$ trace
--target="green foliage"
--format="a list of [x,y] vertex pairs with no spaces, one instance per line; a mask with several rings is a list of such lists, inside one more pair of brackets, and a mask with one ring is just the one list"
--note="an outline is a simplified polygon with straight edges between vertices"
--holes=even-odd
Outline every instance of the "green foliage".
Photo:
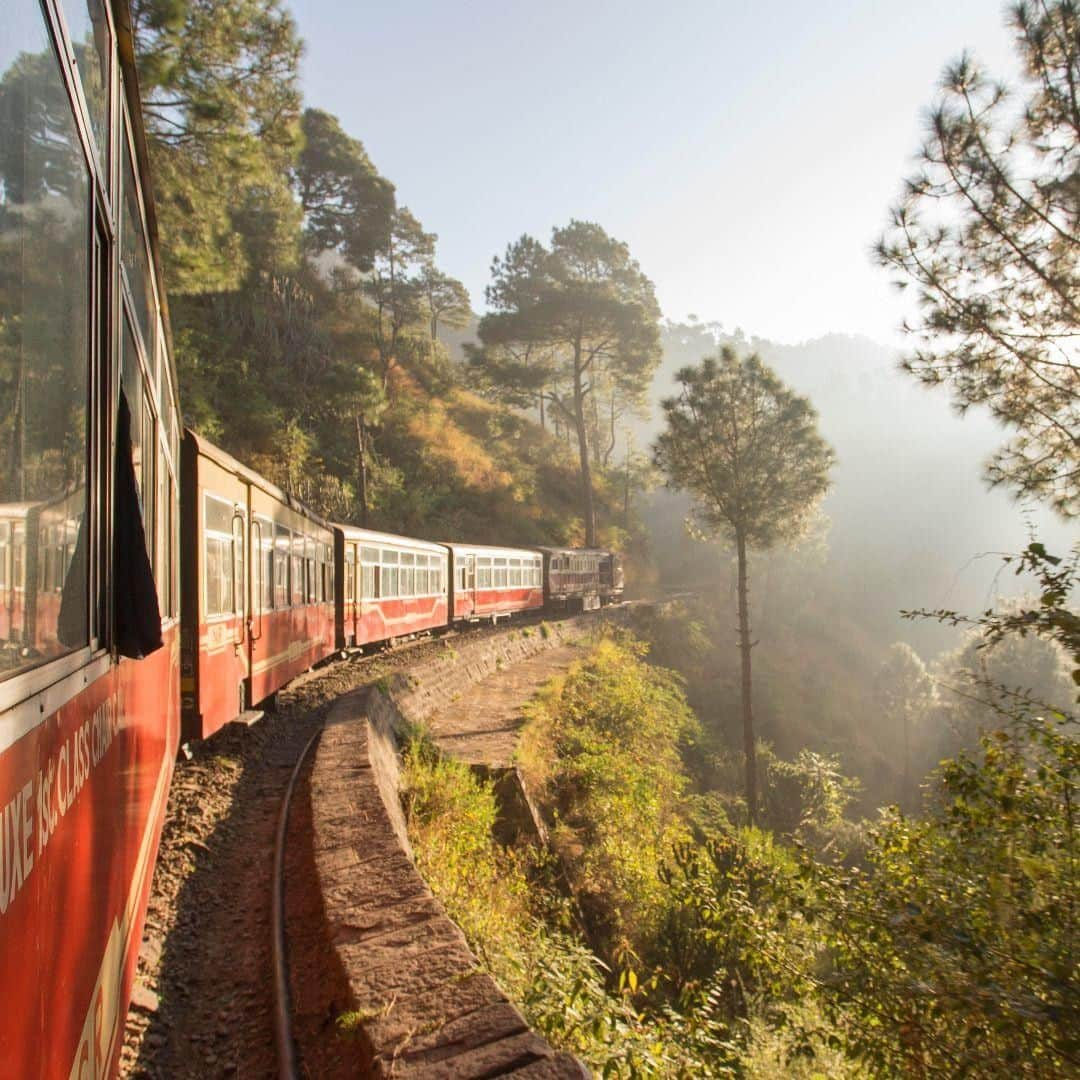
[[526,234],[508,247],[504,256],[495,258],[487,298],[490,310],[477,327],[484,349],[473,353],[473,360],[489,382],[504,389],[512,401],[520,404],[537,394],[575,434],[578,452],[586,546],[596,546],[597,538],[592,471],[594,454],[602,438],[608,440],[606,453],[600,453],[598,464],[605,464],[614,447],[618,417],[638,406],[660,359],[659,328],[660,311],[651,281],[644,275],[625,244],[612,238],[597,224],[572,220],[567,226],[553,229],[550,249]]
[[337,251],[358,271],[370,270],[376,252],[388,242],[395,201],[393,185],[378,173],[360,142],[344,133],[336,117],[317,109],[307,108],[301,119],[303,144],[297,159],[296,178],[299,199],[306,218],[305,239],[311,252]]
[[1080,9],[1074,0],[1023,1],[1009,6],[1022,80],[1019,100],[966,54],[945,69],[938,100],[930,112],[918,171],[905,182],[904,198],[892,213],[892,229],[878,246],[878,258],[902,286],[912,286],[918,300],[917,345],[905,366],[926,384],[948,386],[959,410],[983,405],[1015,434],[987,466],[989,480],[1047,500],[1064,516],[1080,514],[1080,383],[1075,342],[1080,316],[1080,158]]
[[1080,976],[1076,964],[1077,849],[1074,823],[1079,756],[1074,719],[1032,717],[985,738],[979,759],[960,758],[942,765],[940,804],[924,822],[890,812],[873,832],[868,873],[807,868],[818,892],[834,967],[823,987],[828,1008],[855,1012],[860,1020],[849,1030],[850,1048],[879,1070],[893,1074],[999,1076],[1004,1069],[1014,1075],[1056,1077],[1076,1069],[1080,1056]]
[[746,1014],[751,1001],[763,997],[773,1000],[805,994],[810,987],[809,973],[816,953],[816,936],[802,912],[807,903],[794,857],[766,832],[750,829],[677,845],[662,874],[670,897],[661,934],[665,953],[665,964],[683,1012],[699,1013],[727,1023]]
[[405,747],[402,793],[418,867],[484,964],[534,1027],[559,1047],[577,1054],[601,1075],[613,1077],[669,1076],[684,1077],[726,1074],[700,1070],[699,1046],[720,1040],[702,1024],[691,1025],[675,1014],[654,1018],[645,1016],[632,1005],[633,990],[624,984],[624,992],[611,992],[606,985],[605,968],[573,932],[570,910],[553,885],[549,867],[539,853],[501,848],[490,835],[497,811],[491,785],[478,780],[465,765],[442,758],[427,739],[416,732]]
[[680,801],[686,786],[679,747],[697,735],[697,725],[674,675],[644,663],[645,646],[627,634],[616,638],[602,638],[586,658],[573,666],[565,677],[551,682],[529,705],[519,755],[530,790],[535,793],[554,827],[553,840],[606,959],[614,964],[626,953],[641,955],[655,935],[665,900],[660,865],[688,835],[680,813]]
[[716,358],[706,357],[698,367],[687,367],[676,373],[681,393],[662,402],[666,427],[655,443],[656,460],[672,488],[690,492],[695,498],[695,518],[708,537],[720,535],[762,550],[802,535],[829,486],[828,475],[834,454],[816,430],[816,414],[808,400],[792,392],[755,354],[740,358],[730,346],[724,346]]

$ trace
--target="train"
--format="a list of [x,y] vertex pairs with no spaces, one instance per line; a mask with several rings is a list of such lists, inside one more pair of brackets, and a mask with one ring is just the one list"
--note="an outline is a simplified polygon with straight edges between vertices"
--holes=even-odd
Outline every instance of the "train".
[[619,553],[598,549],[522,548],[433,541],[329,522],[194,431],[184,432],[180,453],[181,601],[181,727],[183,740],[205,739],[238,718],[251,716],[295,676],[332,656],[483,620],[497,621],[540,611],[590,610],[622,599],[625,575]]
[[0,339],[0,1074],[24,1077],[103,1077],[116,1073],[169,788],[180,747],[250,714],[298,674],[338,654],[474,621],[594,607],[623,596],[622,559],[612,551],[435,542],[329,522],[182,424],[127,0],[7,0],[0,56]]

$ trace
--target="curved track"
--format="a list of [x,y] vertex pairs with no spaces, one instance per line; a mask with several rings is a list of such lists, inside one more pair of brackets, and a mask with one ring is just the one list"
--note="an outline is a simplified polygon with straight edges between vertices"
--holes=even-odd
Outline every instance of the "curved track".
[[284,1080],[294,1080],[299,1075],[296,1047],[292,1031],[292,996],[290,983],[285,921],[285,851],[292,798],[298,778],[310,751],[321,733],[321,728],[311,735],[297,759],[283,797],[278,817],[274,854],[271,924],[275,1003],[274,1016],[279,1069],[279,1076]]
[[[328,665],[296,681],[279,694],[278,709],[250,728],[231,726],[195,748],[193,760],[178,764],[170,795],[138,967],[136,995],[128,1015],[120,1075],[160,1078],[290,1075],[278,1050],[290,1049],[292,1067],[313,1075],[331,1075],[336,1071],[323,1061],[313,1073],[304,1049],[319,1044],[335,1017],[325,1008],[332,992],[318,967],[321,943],[310,933],[305,912],[317,910],[319,899],[300,841],[310,810],[304,798],[304,765],[330,704],[339,696],[446,647],[442,639],[431,639]],[[288,875],[294,885],[285,896],[281,878],[292,862],[299,868]],[[281,936],[287,935],[296,950],[289,964]],[[497,632],[487,626],[465,631],[471,636]],[[289,805],[282,801],[291,786],[294,796]]]

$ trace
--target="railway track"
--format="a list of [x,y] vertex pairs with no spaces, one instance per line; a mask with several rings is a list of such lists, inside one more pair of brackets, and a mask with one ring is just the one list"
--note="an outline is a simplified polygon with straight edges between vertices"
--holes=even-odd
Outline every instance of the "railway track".
[[[408,642],[370,655],[332,661],[281,690],[276,710],[251,727],[235,725],[192,749],[192,759],[178,764],[173,781],[138,966],[136,994],[128,1018],[120,1069],[124,1077],[169,1077],[345,1075],[346,1063],[323,1058],[339,1041],[325,1037],[345,1005],[326,966],[330,950],[311,932],[321,902],[305,845],[309,809],[302,795],[314,748],[330,704],[343,693],[372,683],[445,647],[447,636]],[[502,631],[485,625],[448,633],[472,638]]]

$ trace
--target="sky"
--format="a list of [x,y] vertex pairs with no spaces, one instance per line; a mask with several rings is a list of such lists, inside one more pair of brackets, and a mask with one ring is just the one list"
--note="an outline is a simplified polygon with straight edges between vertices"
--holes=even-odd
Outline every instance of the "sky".
[[816,0],[766,0],[737,4],[721,0],[547,0],[534,4],[513,0],[412,0],[367,4],[337,0],[290,0],[306,47],[302,84],[307,103],[337,114],[428,230],[439,234],[438,264],[468,286],[475,310],[481,310],[492,258],[524,232],[546,241],[552,228],[575,218],[595,221],[625,243],[654,283],[665,316],[678,320],[690,315],[790,344],[831,332],[858,333],[896,344],[905,304],[869,257],[920,143],[922,119],[945,63],[967,48],[997,74],[1013,74],[1011,39],[999,0]]

